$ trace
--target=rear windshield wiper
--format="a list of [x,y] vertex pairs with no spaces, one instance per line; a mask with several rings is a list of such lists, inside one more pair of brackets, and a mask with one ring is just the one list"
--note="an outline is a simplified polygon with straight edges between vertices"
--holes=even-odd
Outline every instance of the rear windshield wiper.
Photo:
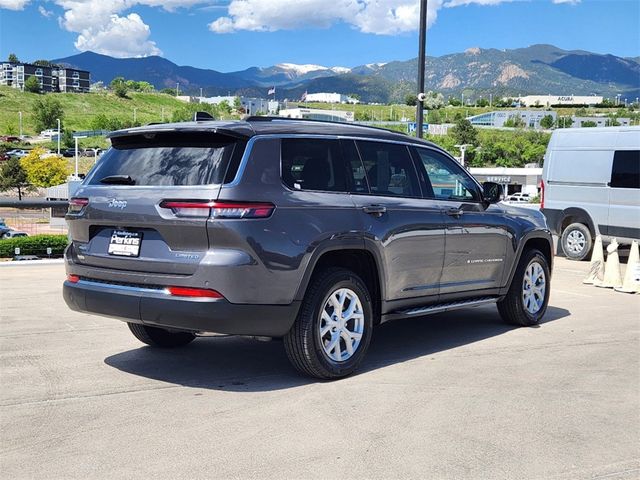
[[107,176],[99,180],[99,182],[105,184],[110,184],[131,185],[135,185],[136,181],[128,175],[110,175],[112,176]]

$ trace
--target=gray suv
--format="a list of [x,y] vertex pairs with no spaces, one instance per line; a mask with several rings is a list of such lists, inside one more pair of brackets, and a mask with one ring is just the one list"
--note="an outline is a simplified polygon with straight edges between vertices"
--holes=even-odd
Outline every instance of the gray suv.
[[179,347],[205,332],[283,339],[288,357],[298,371],[323,380],[352,374],[364,357],[375,325],[395,319],[412,317],[495,302],[505,321],[518,325],[537,325],[548,307],[553,240],[540,212],[500,204],[501,190],[497,184],[478,184],[451,156],[433,144],[390,131],[355,125],[261,117],[252,117],[240,122],[197,121],[177,124],[153,125],[112,133],[112,146],[84,181],[69,206],[67,218],[72,241],[65,253],[67,275],[63,295],[70,309],[123,319],[137,339],[154,347]]

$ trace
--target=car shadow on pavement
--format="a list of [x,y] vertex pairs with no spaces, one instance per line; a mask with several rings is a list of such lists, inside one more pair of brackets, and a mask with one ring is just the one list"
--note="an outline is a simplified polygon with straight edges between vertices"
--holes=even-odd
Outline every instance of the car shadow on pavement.
[[[127,373],[160,381],[189,387],[242,392],[270,391],[292,388],[315,382],[295,372],[287,360],[282,341],[263,342],[234,336],[201,337],[186,347],[170,350],[165,350],[143,347],[116,354],[105,359],[105,364]],[[464,309],[421,318],[401,320],[387,323],[376,328],[366,358],[355,375],[361,374],[395,364],[470,344],[508,332],[516,328],[502,323],[494,305],[470,309]],[[571,313],[561,308],[549,307],[542,324],[566,317]]]

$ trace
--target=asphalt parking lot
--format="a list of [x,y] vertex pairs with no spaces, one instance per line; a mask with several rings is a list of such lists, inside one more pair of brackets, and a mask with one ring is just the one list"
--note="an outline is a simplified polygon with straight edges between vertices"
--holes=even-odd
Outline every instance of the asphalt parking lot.
[[547,320],[537,328],[512,328],[502,324],[493,305],[414,320],[398,321],[378,328],[364,366],[355,376],[332,383],[313,382],[297,375],[288,363],[280,342],[260,342],[234,337],[203,337],[184,349],[160,352],[140,345],[122,322],[68,311],[61,297],[63,265],[3,267],[0,271],[0,421],[0,477],[10,479],[35,478],[332,478],[579,479],[640,479],[640,297],[581,285],[589,264],[557,259]]

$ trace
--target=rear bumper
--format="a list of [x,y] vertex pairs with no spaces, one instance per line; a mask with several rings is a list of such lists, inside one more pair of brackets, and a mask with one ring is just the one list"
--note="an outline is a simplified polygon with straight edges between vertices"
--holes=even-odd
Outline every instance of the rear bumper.
[[63,287],[63,297],[71,310],[116,318],[124,321],[180,330],[199,332],[209,332],[238,335],[281,337],[287,333],[293,324],[298,313],[299,301],[286,305],[233,304],[223,299],[208,299],[177,297],[166,294],[163,290],[105,284],[88,280],[81,280],[76,283],[65,281]]

